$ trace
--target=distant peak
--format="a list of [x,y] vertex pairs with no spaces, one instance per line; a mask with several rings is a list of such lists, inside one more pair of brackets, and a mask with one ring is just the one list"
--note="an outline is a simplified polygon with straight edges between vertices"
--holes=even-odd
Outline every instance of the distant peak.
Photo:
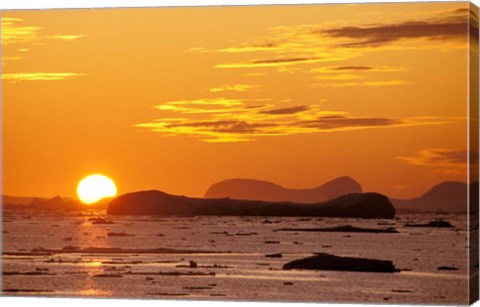
[[323,184],[324,185],[332,183],[341,182],[346,182],[359,184],[356,180],[349,176],[342,176],[333,179]]
[[222,198],[229,197],[239,199],[255,200],[274,201],[287,201],[303,203],[312,203],[329,200],[346,194],[355,193],[361,193],[362,189],[359,183],[349,176],[342,176],[329,181],[318,187],[311,189],[306,188],[302,189],[298,189],[286,188],[280,185],[268,181],[253,179],[236,178],[223,180],[212,185],[207,191],[205,195],[206,198]]

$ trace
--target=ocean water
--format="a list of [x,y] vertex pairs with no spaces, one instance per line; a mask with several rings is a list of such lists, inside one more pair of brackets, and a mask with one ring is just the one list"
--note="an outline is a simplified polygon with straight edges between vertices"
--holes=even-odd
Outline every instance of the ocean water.
[[[11,296],[92,297],[169,299],[311,302],[339,302],[468,304],[468,268],[467,215],[398,215],[395,220],[330,218],[262,217],[208,217],[108,216],[103,211],[86,210],[82,211],[5,210],[3,214],[2,295]],[[319,252],[336,255],[391,260],[400,272],[392,273],[292,270],[282,270],[282,266],[289,261],[306,257]],[[396,227],[398,233],[287,232],[275,231],[281,228],[294,227],[298,228],[329,227],[342,225],[376,228]],[[440,217],[453,224],[455,228],[419,228],[405,227],[405,223],[426,223]],[[459,270],[437,270],[441,266],[455,267]],[[265,255],[281,253],[282,257],[272,258]],[[109,224],[95,223],[101,219],[113,222]]]

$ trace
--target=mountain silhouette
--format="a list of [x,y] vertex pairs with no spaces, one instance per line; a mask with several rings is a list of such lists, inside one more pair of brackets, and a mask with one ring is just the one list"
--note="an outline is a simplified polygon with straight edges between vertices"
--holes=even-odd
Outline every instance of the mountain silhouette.
[[[443,212],[460,213],[467,212],[467,194],[468,186],[465,182],[451,181],[447,181],[436,185],[422,195],[412,199],[391,199],[392,202],[399,211],[408,212]],[[476,183],[472,183],[471,187],[475,186],[478,182]]]
[[63,198],[58,195],[54,197],[49,199],[45,199],[35,198],[33,199],[31,204],[30,205],[37,208],[52,209],[71,209],[85,206],[75,200]]
[[205,198],[223,198],[228,197],[236,199],[269,201],[274,202],[288,201],[298,203],[315,203],[327,201],[351,193],[362,193],[362,189],[359,183],[350,177],[344,176],[330,181],[318,187],[311,189],[289,189],[267,181],[248,179],[230,179],[218,182],[210,187],[205,194]]
[[110,203],[107,210],[107,214],[152,215],[170,215],[193,216],[199,215],[234,216],[305,216],[373,218],[393,218],[395,214],[395,209],[386,196],[376,193],[358,193],[345,195],[330,201],[308,205],[289,202],[274,202],[251,200],[242,200],[227,198],[193,198],[172,195],[159,191],[152,190],[131,193],[116,197]]

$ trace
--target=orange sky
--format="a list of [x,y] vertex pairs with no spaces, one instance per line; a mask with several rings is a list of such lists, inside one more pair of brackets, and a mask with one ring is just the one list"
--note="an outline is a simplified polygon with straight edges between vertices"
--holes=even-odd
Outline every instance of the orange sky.
[[268,180],[289,187],[304,188],[313,187],[339,176],[348,175],[358,180],[366,191],[377,191],[393,197],[414,197],[442,180],[466,180],[468,38],[467,34],[468,2],[444,3],[268,6],[244,7],[8,11],[2,12],[2,29],[4,194],[30,196],[74,195],[77,182],[89,173],[104,173],[116,181],[120,193],[155,188],[178,195],[202,196],[211,184],[227,178],[247,178]]

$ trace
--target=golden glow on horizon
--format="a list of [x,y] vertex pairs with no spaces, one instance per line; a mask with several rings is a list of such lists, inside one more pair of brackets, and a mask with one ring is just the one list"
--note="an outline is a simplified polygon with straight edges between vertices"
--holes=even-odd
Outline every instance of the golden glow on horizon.
[[91,204],[95,203],[104,198],[117,196],[117,189],[115,184],[112,179],[100,174],[93,174],[86,177],[80,181],[77,187],[77,194],[79,198],[83,203],[87,204]]

